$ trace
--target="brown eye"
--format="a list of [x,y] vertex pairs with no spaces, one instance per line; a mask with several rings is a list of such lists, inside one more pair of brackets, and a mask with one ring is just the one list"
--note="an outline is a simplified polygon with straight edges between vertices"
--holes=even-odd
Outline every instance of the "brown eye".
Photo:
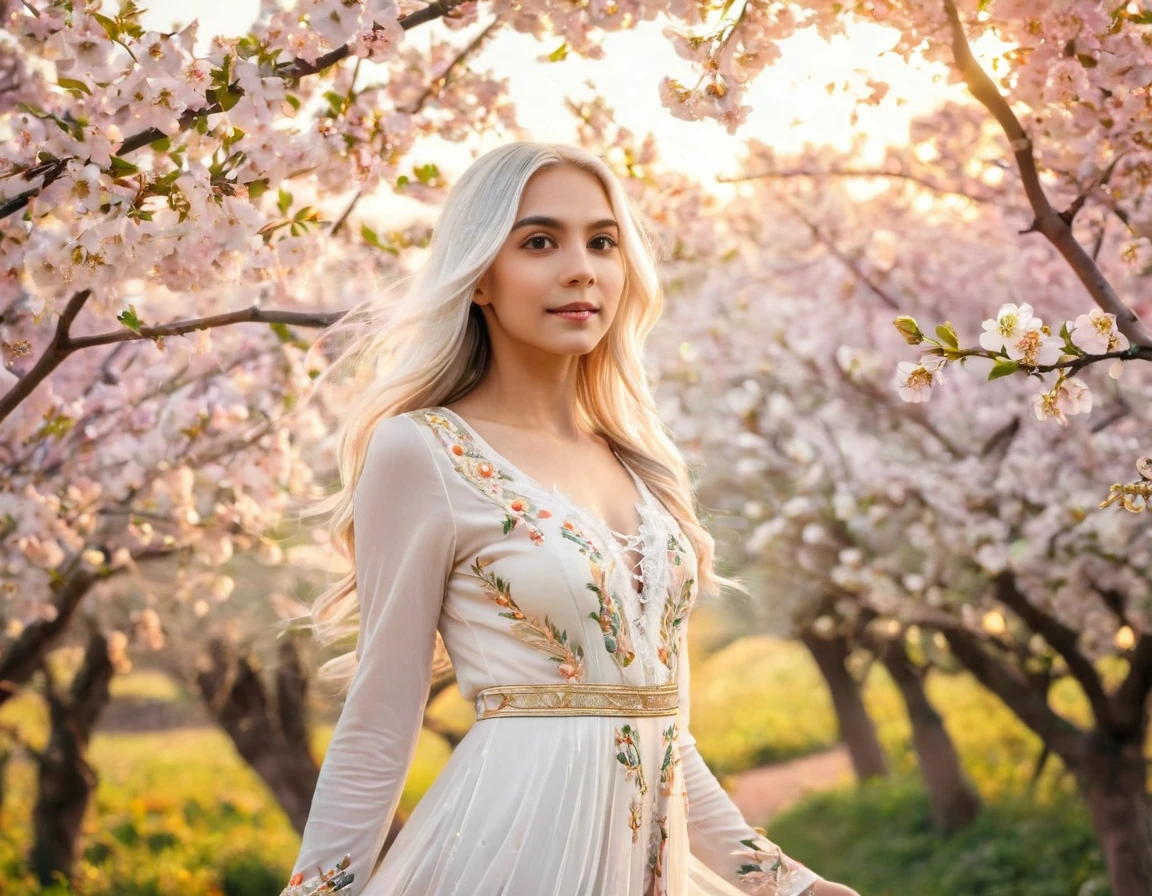
[[522,248],[536,249],[538,250],[548,248],[544,243],[552,241],[550,237],[543,235],[538,235],[529,238],[522,246]]
[[605,235],[601,235],[594,238],[592,242],[595,243],[601,242],[607,245],[601,245],[599,248],[606,251],[616,247],[617,243],[612,238]]

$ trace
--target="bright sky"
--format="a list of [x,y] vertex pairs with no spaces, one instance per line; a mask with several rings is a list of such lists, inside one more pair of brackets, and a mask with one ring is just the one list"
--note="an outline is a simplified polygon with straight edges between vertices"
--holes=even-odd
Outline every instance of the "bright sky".
[[[590,94],[585,82],[591,80],[616,110],[616,120],[641,137],[652,131],[666,163],[705,178],[718,174],[735,174],[744,139],[754,137],[787,154],[810,142],[847,148],[852,136],[866,135],[865,154],[878,160],[886,144],[905,142],[910,117],[931,108],[953,89],[944,87],[940,68],[910,69],[897,55],[884,53],[894,42],[893,35],[879,26],[853,28],[851,38],[827,43],[808,30],[782,45],[782,58],[758,78],[746,101],[754,110],[735,138],[714,122],[678,122],[659,103],[658,82],[665,73],[694,84],[687,62],[678,58],[660,31],[666,23],[658,20],[631,31],[607,35],[605,60],[591,61],[572,56],[560,63],[538,63],[535,58],[556,48],[558,38],[541,44],[530,36],[507,31],[496,37],[474,63],[509,79],[511,93],[521,120],[538,140],[571,140],[574,135],[573,120],[562,104],[565,96],[580,98]],[[150,0],[144,20],[146,27],[165,30],[187,22],[190,9],[200,19],[201,47],[216,33],[239,34],[246,30],[257,14],[259,0],[207,0],[193,4],[186,0]],[[879,107],[856,107],[852,97],[839,91],[830,95],[825,85],[849,83],[865,93],[866,74],[893,85],[888,100]],[[472,157],[465,148],[448,146],[437,161],[450,177],[466,167]],[[408,38],[417,44],[429,39],[435,25],[416,29]],[[859,117],[854,124],[850,118],[855,108]]]

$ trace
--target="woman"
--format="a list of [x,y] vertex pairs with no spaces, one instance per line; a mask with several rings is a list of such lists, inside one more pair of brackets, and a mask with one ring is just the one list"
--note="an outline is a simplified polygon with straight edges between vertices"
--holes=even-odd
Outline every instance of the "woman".
[[[321,772],[288,895],[344,888],[356,896],[544,896],[719,896],[752,892],[780,896],[855,896],[850,889],[821,880],[747,825],[700,757],[689,732],[687,622],[696,595],[732,583],[713,572],[713,541],[698,522],[684,461],[657,419],[640,360],[643,341],[660,314],[661,298],[651,249],[618,180],[600,160],[574,148],[517,142],[476,160],[452,191],[431,242],[429,258],[386,328],[377,325],[345,354],[372,372],[348,412],[338,443],[343,490],[329,500],[337,546],[347,551],[355,570],[316,603],[311,616],[325,641],[352,627],[358,634],[355,673]],[[414,752],[430,682],[437,629],[451,657],[461,694],[477,703],[477,720],[373,872]],[[349,657],[324,670],[348,671]]]

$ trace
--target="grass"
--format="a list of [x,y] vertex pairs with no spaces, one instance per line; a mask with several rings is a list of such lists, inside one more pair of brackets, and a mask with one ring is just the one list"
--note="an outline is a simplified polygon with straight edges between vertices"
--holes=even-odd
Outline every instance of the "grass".
[[767,828],[769,837],[826,878],[847,883],[865,896],[1106,896],[1110,891],[1101,855],[1082,806],[1072,797],[1058,796],[1033,802],[1010,796],[989,805],[971,826],[945,840],[932,832],[927,799],[914,777],[901,776],[860,787],[811,796]]

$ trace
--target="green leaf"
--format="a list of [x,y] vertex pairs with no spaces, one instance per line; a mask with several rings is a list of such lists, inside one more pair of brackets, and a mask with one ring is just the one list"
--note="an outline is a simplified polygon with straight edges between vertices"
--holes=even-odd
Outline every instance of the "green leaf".
[[568,43],[565,41],[547,57],[550,62],[557,62],[562,61],[567,58],[569,50]]
[[137,315],[134,305],[130,305],[128,310],[121,313],[117,318],[125,327],[138,335],[141,335],[141,322]]
[[988,376],[989,381],[1013,374],[1019,370],[1019,362],[1008,359],[1001,359],[996,361]]
[[75,79],[63,77],[59,77],[57,81],[58,85],[67,90],[72,91],[86,95],[91,95],[91,90],[85,82]]
[[255,200],[260,198],[268,190],[269,184],[267,177],[259,180],[252,181],[245,184],[248,190],[248,195],[250,199]]
[[440,178],[440,173],[438,167],[434,164],[430,163],[425,165],[414,167],[413,172],[423,185],[428,185]]
[[410,183],[410,179],[405,175],[399,175],[396,181],[396,188],[401,189],[406,186]]
[[169,136],[165,136],[153,142],[149,145],[155,152],[167,152],[171,147],[171,139]]
[[281,214],[285,214],[292,204],[293,200],[293,196],[282,188],[280,187],[278,199],[278,207]]
[[17,108],[40,119],[45,119],[54,118],[54,116],[46,112],[23,101],[19,101],[17,104]]
[[393,246],[382,242],[378,234],[366,225],[361,224],[360,232],[361,238],[370,245],[383,251],[389,252],[394,255],[398,255],[399,251]]
[[330,114],[334,117],[339,117],[348,107],[350,103],[350,97],[339,92],[329,90],[322,95],[328,100]]
[[108,16],[93,12],[92,15],[104,29],[110,40],[115,41],[119,38],[119,27],[116,21]]
[[295,337],[291,333],[286,324],[278,322],[268,324],[281,343],[291,343],[295,341]]
[[227,111],[234,107],[239,100],[243,95],[243,91],[231,89],[230,87],[217,91],[217,101],[220,103],[222,110]]
[[940,341],[954,349],[958,349],[958,337],[954,328],[950,321],[942,325],[937,325],[935,331]]
[[115,176],[122,176],[128,174],[138,173],[139,169],[132,163],[118,156],[111,156],[111,167]]
[[299,98],[292,94],[286,94],[284,98],[287,103],[295,110],[299,110],[301,106],[301,102]]

